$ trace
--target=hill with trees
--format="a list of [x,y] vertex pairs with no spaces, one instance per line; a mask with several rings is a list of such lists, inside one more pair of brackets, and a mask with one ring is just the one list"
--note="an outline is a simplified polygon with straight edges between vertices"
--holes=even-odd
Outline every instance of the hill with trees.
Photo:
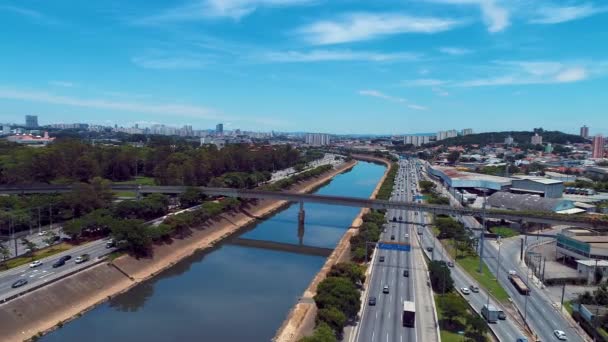
[[445,139],[434,143],[431,145],[484,145],[496,143],[504,143],[505,139],[510,136],[514,139],[514,143],[519,144],[530,144],[532,136],[537,133],[543,137],[543,143],[561,144],[574,143],[584,143],[588,141],[582,137],[557,131],[546,131],[541,128],[539,128],[532,131],[515,131],[489,132],[456,137]]

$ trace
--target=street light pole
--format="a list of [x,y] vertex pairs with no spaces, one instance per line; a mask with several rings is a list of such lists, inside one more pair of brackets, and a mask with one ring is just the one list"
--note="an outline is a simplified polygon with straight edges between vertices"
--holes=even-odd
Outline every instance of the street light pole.
[[500,235],[498,235],[498,239],[497,239],[499,247],[498,250],[497,265],[496,276],[496,280],[498,283],[498,279],[500,272],[501,250],[501,246],[502,244]]
[[[524,321],[527,326],[527,308],[528,298],[530,294],[529,292],[526,296],[525,294],[525,302],[524,317]],[[528,292],[529,290],[529,269],[526,269],[527,280],[526,281],[526,285],[528,288]]]

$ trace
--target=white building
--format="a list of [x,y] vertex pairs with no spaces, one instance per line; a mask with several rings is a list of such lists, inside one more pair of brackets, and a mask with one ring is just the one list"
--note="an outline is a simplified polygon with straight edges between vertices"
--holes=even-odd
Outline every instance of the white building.
[[436,140],[438,141],[443,140],[448,138],[452,138],[457,136],[458,134],[456,130],[450,130],[446,131],[441,131],[437,132],[436,136]]
[[462,135],[464,136],[473,134],[473,129],[469,128],[465,128],[467,129],[462,129],[461,134]]
[[411,144],[417,147],[421,146],[422,145],[430,143],[430,140],[431,136],[425,135],[407,135],[405,136],[404,137],[404,144]]
[[541,145],[543,140],[542,141],[542,136],[538,135],[538,133],[535,133],[535,135],[531,137],[531,144],[536,145]]
[[505,145],[513,145],[514,141],[513,137],[511,136],[507,136],[509,137],[505,138],[505,142],[504,140]]
[[307,133],[305,137],[305,143],[312,146],[323,146],[330,145],[331,143],[331,137],[329,134],[315,133]]

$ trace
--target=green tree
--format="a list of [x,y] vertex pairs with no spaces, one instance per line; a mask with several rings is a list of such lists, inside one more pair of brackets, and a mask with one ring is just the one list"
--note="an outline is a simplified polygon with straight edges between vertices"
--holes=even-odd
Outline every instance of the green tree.
[[184,192],[179,195],[180,206],[183,208],[188,208],[200,204],[204,200],[205,196],[198,188],[193,187],[189,187]]
[[147,255],[151,243],[151,239],[147,231],[147,228],[141,220],[128,219],[126,220],[121,220],[113,222],[110,228],[112,236],[118,243],[118,247],[122,248],[137,256]]
[[342,333],[347,320],[345,314],[335,307],[332,306],[327,308],[319,309],[317,313],[317,323],[323,322],[327,324],[334,332],[336,336],[342,336]]
[[422,180],[423,181],[419,181],[419,186],[420,188],[423,193],[429,193],[433,190],[435,189],[435,183],[434,183],[430,181]]
[[452,278],[450,269],[444,261],[438,261],[434,260],[429,263],[429,273],[432,287],[435,292],[443,294],[450,292],[454,289],[454,283]]
[[[489,329],[486,322],[483,318],[476,314],[470,314],[466,315],[466,321],[468,326],[469,326],[473,333],[474,333],[479,337],[483,337],[487,333]],[[480,338],[482,340],[486,340],[481,338]]]
[[10,251],[8,247],[2,243],[0,243],[0,264],[3,264],[1,265],[6,266],[5,264],[6,260],[10,258]]
[[361,304],[360,299],[360,295],[354,284],[345,278],[335,277],[328,277],[318,284],[317,293],[314,298],[316,304],[319,309],[334,307],[343,312],[347,318],[354,318],[358,312]]
[[358,264],[351,262],[344,262],[333,265],[328,274],[328,277],[344,277],[350,279],[351,282],[356,284],[359,283],[363,283],[365,280],[365,271],[364,267]]
[[32,255],[33,257],[33,253],[37,248],[37,244],[26,238],[22,238],[21,240],[21,244],[28,250],[28,254]]
[[337,342],[336,336],[330,327],[326,323],[321,323],[315,329],[312,336],[305,337],[299,340],[299,342]]
[[454,320],[454,318],[463,316],[467,311],[466,302],[461,299],[458,294],[447,294],[439,301],[443,315],[451,324]]
[[55,243],[58,236],[55,232],[51,231],[49,231],[43,240],[46,245],[50,246],[54,244]]

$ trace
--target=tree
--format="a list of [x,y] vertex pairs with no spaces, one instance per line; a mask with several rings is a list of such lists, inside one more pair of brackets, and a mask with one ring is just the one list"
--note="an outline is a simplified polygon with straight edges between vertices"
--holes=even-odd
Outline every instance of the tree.
[[435,189],[435,183],[434,183],[430,181],[422,180],[423,181],[419,181],[419,185],[423,193],[428,193]]
[[433,290],[437,293],[446,294],[444,293],[451,292],[454,288],[454,283],[452,278],[450,269],[444,261],[431,261],[429,264],[429,271],[431,283]]
[[336,336],[330,327],[326,323],[321,323],[315,329],[312,336],[305,337],[299,340],[299,342],[337,342]]
[[10,258],[10,250],[7,246],[2,243],[0,243],[0,264],[5,265],[5,261],[9,258]]
[[347,318],[340,310],[335,307],[331,306],[332,307],[325,308],[318,310],[317,315],[317,323],[323,322],[327,324],[334,332],[335,336],[341,337]]
[[21,240],[21,244],[26,247],[26,249],[28,252],[28,254],[33,255],[33,253],[37,248],[37,247],[36,243],[33,242],[26,238],[22,238]]
[[50,246],[54,244],[57,240],[58,236],[55,232],[51,231],[49,231],[43,240],[46,245]]
[[349,262],[334,264],[328,273],[328,277],[344,277],[350,279],[352,283],[356,284],[364,282],[365,278],[365,271],[363,267],[355,263]]
[[466,320],[467,324],[474,333],[478,336],[482,337],[487,333],[489,329],[486,322],[483,318],[476,314],[470,314],[466,315]]
[[314,297],[315,303],[319,309],[334,307],[343,312],[347,318],[354,318],[358,312],[361,304],[359,291],[349,279],[337,277],[328,277],[318,284],[317,293]]
[[180,194],[179,197],[180,205],[182,208],[186,208],[194,206],[200,204],[204,200],[205,196],[198,188],[192,187],[188,187],[186,191]]
[[462,316],[467,312],[466,302],[461,299],[458,294],[450,294],[444,296],[440,301],[441,309],[444,317],[451,323],[453,322],[454,318]]
[[141,220],[127,219],[113,222],[110,228],[113,239],[118,242],[118,246],[138,256],[146,255],[150,247],[151,241],[147,231],[147,228]]

